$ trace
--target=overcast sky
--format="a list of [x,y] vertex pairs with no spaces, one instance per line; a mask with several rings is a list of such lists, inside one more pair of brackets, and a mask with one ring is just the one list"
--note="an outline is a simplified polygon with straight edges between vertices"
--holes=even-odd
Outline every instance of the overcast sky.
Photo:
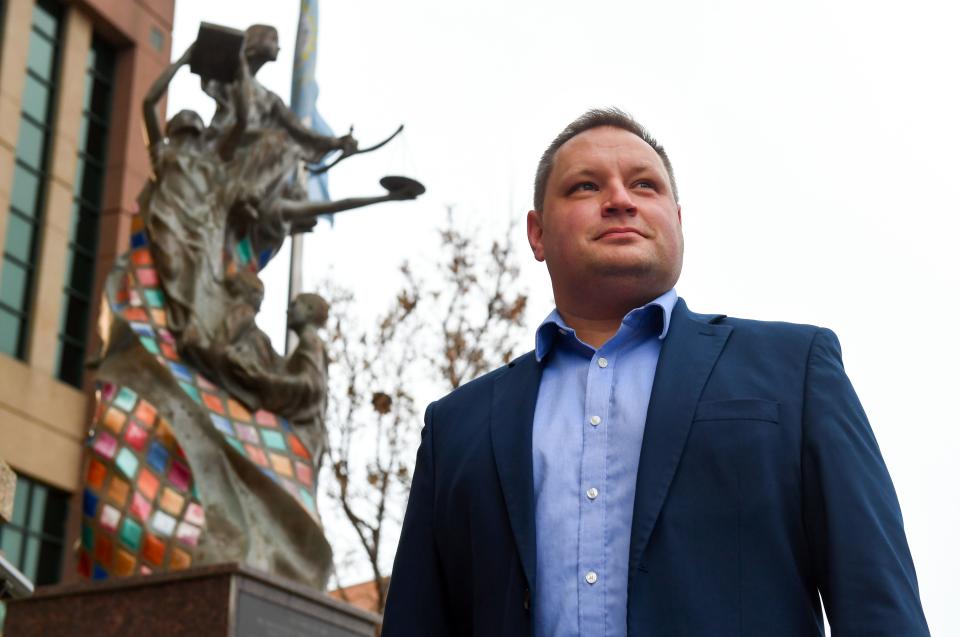
[[[960,258],[956,244],[960,233],[960,93],[956,77],[960,53],[955,4],[926,0],[911,3],[822,1],[774,3],[757,0],[589,3],[564,1],[458,3],[439,0],[321,2],[319,57],[320,111],[339,134],[353,124],[361,146],[377,141],[404,122],[402,137],[380,152],[346,161],[330,174],[334,197],[375,194],[383,174],[406,174],[424,182],[429,192],[418,201],[341,214],[332,230],[323,229],[307,239],[306,288],[331,275],[352,289],[373,315],[385,306],[384,294],[400,260],[429,261],[447,205],[455,205],[461,220],[493,232],[522,217],[530,206],[534,165],[547,143],[565,124],[591,106],[618,105],[647,125],[668,149],[676,170],[686,238],[686,262],[678,290],[694,311],[825,325],[839,334],[847,369],[866,408],[898,491],[932,634],[960,634],[957,574],[960,570],[960,417],[954,399],[960,387]],[[296,0],[181,2],[174,24],[174,57],[193,41],[201,19],[241,28],[258,21],[275,25],[281,34],[281,58],[261,71],[260,80],[286,99],[300,2]],[[533,327],[553,307],[545,268],[528,257],[522,223],[514,236],[525,256],[524,281],[531,287]],[[285,263],[278,259],[264,274],[270,289],[262,323],[278,339],[283,328]],[[213,113],[195,78],[184,70],[171,87],[169,108]]]

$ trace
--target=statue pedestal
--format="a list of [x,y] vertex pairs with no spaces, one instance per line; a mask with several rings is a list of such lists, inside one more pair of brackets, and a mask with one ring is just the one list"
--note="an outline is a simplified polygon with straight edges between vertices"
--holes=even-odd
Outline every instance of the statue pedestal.
[[3,630],[6,637],[41,635],[69,635],[73,637],[190,637],[201,635],[205,637],[351,637],[375,635],[379,616],[360,610],[300,584],[234,564],[224,564],[153,575],[39,588],[32,598],[7,602],[7,615]]

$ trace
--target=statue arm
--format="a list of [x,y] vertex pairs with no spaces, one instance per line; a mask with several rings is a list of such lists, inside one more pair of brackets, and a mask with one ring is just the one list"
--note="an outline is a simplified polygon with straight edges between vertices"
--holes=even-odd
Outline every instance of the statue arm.
[[313,156],[307,160],[313,163],[320,161],[327,153],[338,150],[342,151],[346,155],[353,155],[357,150],[357,143],[352,133],[339,137],[333,137],[320,134],[302,124],[293,112],[277,97],[273,96],[274,101],[272,107],[273,116],[296,142],[310,150]]
[[396,196],[389,194],[373,197],[361,197],[349,198],[332,201],[307,201],[283,199],[280,204],[281,212],[284,220],[293,223],[309,221],[319,217],[370,205],[381,202],[398,199]]
[[149,145],[152,147],[161,143],[164,138],[161,125],[156,110],[156,106],[165,93],[170,82],[178,70],[183,66],[188,63],[195,45],[191,45],[178,60],[169,65],[157,78],[151,86],[143,100],[143,113]]

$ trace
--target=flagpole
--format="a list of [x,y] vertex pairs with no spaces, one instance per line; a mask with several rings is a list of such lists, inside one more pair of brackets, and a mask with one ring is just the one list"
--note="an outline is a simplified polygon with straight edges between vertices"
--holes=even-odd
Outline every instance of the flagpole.
[[[303,234],[296,234],[291,236],[291,244],[289,270],[288,301],[287,307],[289,308],[295,298],[302,290],[302,262]],[[287,329],[286,333],[285,348],[285,353],[288,357],[295,348],[297,344],[297,335],[291,330]]]
[[[319,133],[332,136],[332,132],[316,110],[318,91],[315,75],[316,70],[317,39],[319,23],[319,14],[318,0],[301,0],[291,88],[291,108],[304,124]],[[291,236],[291,242],[288,285],[288,307],[303,290],[303,234],[298,233]],[[296,178],[305,193],[312,199],[330,199],[326,190],[326,175],[309,179],[302,164],[298,170]],[[287,330],[285,342],[285,353],[289,356],[297,344],[297,337],[292,331]]]

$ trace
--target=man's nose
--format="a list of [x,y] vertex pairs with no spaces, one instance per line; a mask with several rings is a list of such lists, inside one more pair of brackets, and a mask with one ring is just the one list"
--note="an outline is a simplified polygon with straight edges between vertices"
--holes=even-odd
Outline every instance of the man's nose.
[[626,188],[620,183],[612,183],[607,188],[608,197],[603,205],[603,213],[606,215],[626,214],[633,215],[637,213],[637,208]]

